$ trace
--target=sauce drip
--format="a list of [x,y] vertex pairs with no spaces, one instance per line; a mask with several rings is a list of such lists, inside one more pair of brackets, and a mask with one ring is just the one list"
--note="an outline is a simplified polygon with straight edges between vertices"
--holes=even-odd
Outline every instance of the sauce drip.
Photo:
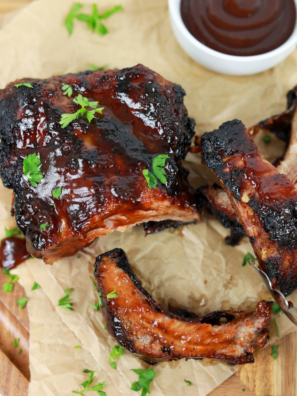
[[189,31],[195,38],[208,47],[220,52],[227,54],[239,56],[247,56],[263,54],[277,48],[285,42],[291,35],[294,29],[296,18],[296,9],[294,0],[182,0],[181,5],[181,13],[183,21]]
[[0,266],[9,270],[15,268],[26,260],[31,256],[27,251],[26,246],[26,240],[20,238],[10,237],[2,240],[0,247]]

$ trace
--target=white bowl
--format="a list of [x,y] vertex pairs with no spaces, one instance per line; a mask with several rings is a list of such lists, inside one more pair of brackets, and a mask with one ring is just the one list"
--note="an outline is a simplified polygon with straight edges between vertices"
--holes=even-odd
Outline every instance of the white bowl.
[[[249,75],[258,73],[271,68],[283,60],[292,53],[296,47],[297,41],[297,20],[293,33],[286,42],[279,47],[269,52],[263,54],[251,56],[235,56],[222,53],[214,50],[206,46],[197,40],[187,29],[182,19],[180,10],[181,0],[168,0],[171,25],[176,38],[179,43],[186,53],[193,59],[207,68],[220,73],[234,75]],[[297,0],[294,1],[297,9]]]

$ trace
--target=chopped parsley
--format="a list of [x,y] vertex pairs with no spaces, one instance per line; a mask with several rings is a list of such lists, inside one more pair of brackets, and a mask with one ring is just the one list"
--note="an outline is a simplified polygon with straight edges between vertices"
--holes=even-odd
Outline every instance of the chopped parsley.
[[20,83],[13,85],[18,88],[18,87],[23,86],[30,88],[34,88],[33,87],[30,83]]
[[16,283],[19,279],[20,278],[16,275],[14,275],[10,274],[9,270],[5,268],[3,268],[3,275],[6,276],[9,281],[11,281],[12,282],[7,282],[2,285],[2,288],[4,292],[8,293],[12,292],[14,287],[14,283]]
[[80,259],[81,256],[79,255],[78,254],[77,259]]
[[52,192],[53,198],[59,198],[61,196],[62,188],[63,187],[60,187],[55,190],[53,188]]
[[26,297],[24,297],[22,298],[17,301],[17,305],[19,305],[19,309],[23,309],[26,305],[28,301],[28,298]]
[[6,238],[13,237],[16,235],[21,235],[21,233],[16,226],[13,230],[9,230],[5,228],[5,232]]
[[75,346],[75,349],[81,349],[83,347],[79,346]]
[[275,327],[277,336],[280,337],[280,335],[278,327],[276,320],[277,319],[273,319],[273,320]]
[[192,385],[191,381],[185,380],[184,379],[185,384],[186,382],[188,386],[191,386]]
[[94,290],[98,291],[97,290],[97,287],[95,281],[91,275],[90,278],[93,284]]
[[277,359],[278,355],[278,352],[277,351],[279,347],[279,345],[275,345],[271,347],[271,356],[273,356],[274,360]]
[[10,275],[10,273],[8,269],[6,268],[1,269],[3,270],[3,274],[4,276],[9,275]]
[[[72,101],[76,104],[80,105],[82,107],[77,112],[70,114],[62,114],[60,123],[62,126],[62,128],[64,128],[69,125],[69,124],[80,116],[87,119],[88,122],[90,123],[95,116],[95,112],[96,113],[102,114],[104,107],[99,108],[95,108],[98,106],[99,102],[97,101],[91,102],[80,94]],[[94,110],[87,110],[86,107],[90,107]]]
[[272,306],[272,313],[275,315],[279,313],[279,312],[283,312],[281,308],[278,303],[274,303]]
[[36,282],[35,281],[31,290],[32,291],[36,290],[40,288],[40,285]]
[[75,3],[67,16],[64,22],[64,24],[66,28],[68,31],[69,35],[71,35],[73,31],[73,22],[77,15],[77,12],[82,8],[82,4],[78,3]]
[[250,266],[251,265],[249,261],[250,260],[254,261],[254,263],[256,259],[249,253],[247,253],[244,257],[243,261],[242,266],[246,266],[247,262]]
[[245,388],[243,388],[242,391],[245,392]]
[[142,390],[141,395],[142,396],[146,396],[150,391],[149,386],[150,388],[150,384],[153,380],[156,374],[156,371],[151,368],[150,368],[146,370],[131,370],[134,371],[138,376],[139,374],[139,379],[138,381],[133,383],[130,389],[134,391],[138,391]]
[[62,83],[62,90],[64,91],[63,94],[63,95],[67,95],[70,98],[72,96],[73,92],[73,88],[71,87],[72,86],[64,83]]
[[43,224],[40,225],[40,230],[42,231],[48,227],[50,225],[47,223]]
[[122,357],[124,350],[124,348],[119,345],[115,345],[113,348],[109,358],[109,361],[112,368],[114,369],[118,368],[116,366],[115,360],[120,358],[121,355]]
[[110,299],[112,298],[116,298],[119,296],[116,294],[116,290],[112,291],[111,293],[107,294],[107,296],[106,297]]
[[102,309],[103,305],[101,298],[102,294],[99,292],[96,293],[98,297],[98,303],[94,304],[92,304],[95,310],[95,311],[99,311],[101,307]]
[[94,391],[98,392],[98,395],[101,396],[106,396],[106,393],[102,391],[105,386],[105,382],[103,382],[91,387],[91,383],[93,382],[96,377],[94,374],[96,372],[86,369],[82,372],[89,374],[89,379],[83,382],[81,385],[84,389],[78,392],[76,391],[72,391],[72,393],[76,393],[75,394],[84,396],[84,392],[90,391]]
[[20,347],[19,354],[22,354],[22,349]]
[[272,143],[271,142],[272,140],[270,136],[269,135],[265,135],[263,138],[263,142],[266,144]]
[[41,163],[39,158],[37,154],[33,153],[25,157],[23,164],[23,172],[27,181],[29,181],[33,187],[36,187],[36,183],[41,183],[41,178],[42,180],[43,176],[40,169],[41,167]]
[[107,330],[106,326],[107,325],[103,324],[103,328],[106,330]]
[[6,293],[12,292],[14,287],[15,286],[11,283],[4,283],[2,286],[3,291]]
[[72,308],[73,304],[69,296],[70,292],[74,289],[71,288],[64,291],[66,296],[65,297],[61,298],[58,303],[59,305],[60,306],[68,310],[73,311],[74,309]]
[[166,184],[167,180],[166,177],[166,173],[164,168],[166,159],[170,157],[169,156],[164,154],[161,154],[153,159],[152,167],[153,173],[151,173],[148,169],[144,169],[142,172],[147,182],[148,186],[151,190],[153,188],[155,189],[157,185],[157,179],[159,179],[162,184]]
[[17,348],[19,344],[19,338],[15,338],[17,339],[14,339],[14,347]]
[[93,64],[88,64],[88,65],[92,71],[105,70],[103,69],[107,68],[108,65],[101,66],[97,66]]

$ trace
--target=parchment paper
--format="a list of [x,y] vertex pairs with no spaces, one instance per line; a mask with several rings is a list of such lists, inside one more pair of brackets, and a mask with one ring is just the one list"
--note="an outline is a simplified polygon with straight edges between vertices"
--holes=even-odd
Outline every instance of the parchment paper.
[[[95,256],[116,247],[123,248],[144,286],[158,302],[166,307],[169,302],[200,314],[224,308],[240,309],[254,307],[261,298],[271,299],[251,266],[241,267],[244,254],[253,252],[247,239],[238,247],[228,247],[223,238],[229,233],[210,214],[199,224],[144,237],[144,230],[139,226],[122,233],[115,232],[99,239],[78,255],[57,262],[52,266],[47,266],[40,260],[29,260],[13,272],[18,274],[29,298],[31,383],[28,396],[69,396],[72,390],[81,390],[80,383],[88,377],[81,371],[86,368],[96,371],[98,382],[106,381],[107,396],[136,395],[130,388],[137,376],[130,370],[147,366],[126,352],[117,362],[117,371],[110,367],[108,357],[115,342],[103,328],[101,313],[94,311],[92,304],[97,302],[95,292],[89,277],[92,273]],[[69,39],[63,20],[73,4],[73,0],[40,0],[29,5],[4,26],[0,33],[0,89],[15,78],[30,77],[46,78],[53,75],[82,71],[88,68],[88,63],[120,68],[142,63],[152,68],[168,79],[182,85],[187,93],[185,102],[191,116],[196,119],[198,133],[212,130],[228,119],[239,118],[248,126],[285,109],[285,93],[297,83],[297,55],[296,51],[280,65],[264,73],[249,77],[235,77],[219,75],[203,68],[188,57],[176,42],[170,27],[166,0],[121,0],[124,10],[105,21],[111,33],[103,37],[87,31],[84,24],[76,21],[73,35]],[[205,396],[238,369],[222,363],[203,361],[160,363],[155,369],[157,374],[151,386],[152,395],[176,396],[186,391],[188,395]],[[16,225],[10,216],[11,192],[0,185],[0,238],[4,237],[4,227],[12,228]],[[195,187],[210,181],[210,172],[201,164],[198,156],[188,155],[185,165],[191,171],[190,180]],[[75,310],[70,312],[58,306],[58,300],[65,295],[63,290],[73,287],[71,295]],[[284,315],[278,314],[276,318],[281,337],[296,329]],[[276,140],[268,147],[258,138],[259,148],[271,159],[282,147]],[[116,0],[101,0],[98,4],[100,10],[104,11],[117,4]],[[90,12],[94,0],[84,1],[84,12]],[[271,343],[277,339],[273,323],[270,327]],[[39,290],[31,291],[34,280],[42,286]],[[185,384],[184,379],[192,381],[191,388]],[[297,301],[296,293],[289,298]],[[75,349],[75,345],[81,345],[83,349]]]

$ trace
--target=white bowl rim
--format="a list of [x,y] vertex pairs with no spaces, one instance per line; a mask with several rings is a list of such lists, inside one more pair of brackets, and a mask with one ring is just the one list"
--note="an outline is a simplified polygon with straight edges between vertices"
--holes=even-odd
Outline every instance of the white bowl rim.
[[[182,19],[180,9],[180,5],[182,0],[168,0],[170,13],[172,18],[174,18],[174,21],[185,36],[188,41],[189,41],[200,50],[204,51],[210,55],[215,56],[220,59],[228,61],[245,62],[251,62],[265,60],[272,58],[276,56],[286,50],[293,45],[297,45],[297,0],[294,0],[296,11],[296,20],[294,29],[291,35],[282,45],[271,51],[262,54],[250,56],[236,56],[223,53],[212,49],[203,44],[192,35],[187,28],[184,23]],[[174,5],[177,4],[177,7]]]

